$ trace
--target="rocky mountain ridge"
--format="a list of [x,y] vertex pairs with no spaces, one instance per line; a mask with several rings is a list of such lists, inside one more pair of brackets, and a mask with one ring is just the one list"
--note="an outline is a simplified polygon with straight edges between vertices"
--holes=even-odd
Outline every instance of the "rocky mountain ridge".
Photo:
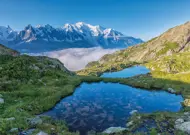
[[120,32],[110,28],[105,28],[99,25],[94,26],[83,22],[79,22],[75,24],[66,24],[62,27],[58,28],[54,28],[54,27],[48,24],[44,26],[41,25],[34,27],[31,25],[26,26],[23,30],[19,31],[15,31],[9,27],[10,26],[6,27],[1,26],[0,29],[0,43],[4,44],[11,48],[18,50],[22,52],[40,52],[45,51],[56,50],[66,48],[84,48],[95,47],[99,46],[103,48],[125,48],[132,45],[141,43],[144,42],[140,39],[126,36]]

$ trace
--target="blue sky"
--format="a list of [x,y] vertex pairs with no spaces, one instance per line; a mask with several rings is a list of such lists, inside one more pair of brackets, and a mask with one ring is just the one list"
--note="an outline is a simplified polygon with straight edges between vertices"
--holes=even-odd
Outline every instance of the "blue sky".
[[58,27],[62,26],[66,23],[75,23],[79,21],[89,23],[94,25],[99,24],[105,27],[110,27],[115,29],[127,35],[138,37],[147,40],[158,35],[168,29],[176,25],[184,23],[190,19],[190,0],[0,0],[0,25],[5,26],[10,25],[14,29],[19,30],[24,28],[28,24],[36,25],[41,24],[49,24]]

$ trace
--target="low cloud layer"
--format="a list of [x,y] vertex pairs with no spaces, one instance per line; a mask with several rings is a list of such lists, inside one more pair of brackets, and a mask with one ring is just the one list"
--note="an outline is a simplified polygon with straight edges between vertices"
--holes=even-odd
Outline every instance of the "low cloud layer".
[[56,51],[42,53],[36,54],[31,54],[34,55],[41,55],[59,59],[63,64],[64,62],[65,67],[72,71],[76,71],[84,68],[88,63],[92,61],[96,61],[106,54],[109,54],[114,52],[118,50],[114,49],[103,49],[99,47],[94,47],[96,48],[73,48],[67,49]]

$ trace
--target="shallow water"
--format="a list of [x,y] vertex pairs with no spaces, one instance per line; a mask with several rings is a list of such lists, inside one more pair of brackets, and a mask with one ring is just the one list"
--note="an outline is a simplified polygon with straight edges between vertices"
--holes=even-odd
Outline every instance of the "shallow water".
[[169,111],[176,112],[180,110],[181,106],[180,102],[183,100],[182,96],[168,93],[163,91],[149,91],[142,89],[134,88],[129,86],[116,83],[105,83],[101,82],[99,83],[90,83],[92,84],[85,83],[81,84],[76,90],[74,94],[61,100],[53,109],[44,114],[54,117],[53,118],[65,120],[69,126],[70,130],[75,131],[77,130],[84,134],[88,131],[93,130],[100,132],[110,127],[116,127],[120,126],[125,127],[127,119],[131,116],[130,111],[137,110],[138,112],[147,113],[158,111]]
[[143,66],[132,66],[134,67],[127,68],[123,70],[116,72],[109,72],[105,73],[100,77],[104,77],[119,78],[123,78],[135,76],[141,74],[146,74],[150,72],[150,70]]

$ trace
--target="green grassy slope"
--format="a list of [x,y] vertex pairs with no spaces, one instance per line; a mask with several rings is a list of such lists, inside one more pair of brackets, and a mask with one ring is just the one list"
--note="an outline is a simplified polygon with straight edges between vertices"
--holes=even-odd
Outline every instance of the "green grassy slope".
[[[68,71],[58,60],[45,57],[41,57],[19,56],[16,57],[5,55],[0,57],[0,93],[5,102],[4,104],[0,104],[0,134],[18,134],[18,130],[12,133],[8,132],[13,128],[17,128],[20,130],[26,130],[30,128],[34,128],[27,120],[34,117],[35,114],[39,114],[49,109],[55,105],[61,98],[69,95],[73,93],[75,87],[79,85],[81,82],[80,78],[76,77],[73,73]],[[58,132],[66,135],[73,134],[76,133],[69,133],[67,127],[63,123],[52,121],[48,118],[44,118],[43,123],[39,125],[35,125],[36,130],[43,130],[49,133],[54,132]],[[14,117],[16,120],[8,120],[6,119]],[[55,130],[50,131],[52,127]],[[64,133],[61,131],[65,131]]]
[[[86,69],[77,72],[77,74],[82,75],[87,75],[100,76],[103,72],[116,71],[121,70],[125,68],[136,64],[140,64],[144,65],[151,70],[150,74],[145,75],[141,75],[129,78],[123,79],[104,79],[104,81],[111,82],[116,82],[142,88],[151,89],[165,90],[171,93],[171,88],[173,93],[180,94],[186,99],[183,105],[185,105],[179,113],[171,113],[167,112],[165,113],[161,112],[157,113],[144,115],[145,114],[139,114],[130,119],[136,123],[131,127],[131,131],[139,127],[144,119],[145,117],[145,121],[150,119],[155,120],[157,125],[156,131],[160,131],[162,126],[161,125],[164,121],[168,121],[170,123],[166,126],[170,125],[166,129],[170,128],[175,131],[177,135],[186,134],[176,130],[174,126],[175,124],[175,120],[179,118],[184,115],[184,112],[190,111],[190,60],[189,62],[190,54],[190,22],[173,28],[169,30],[163,34],[143,44],[137,45],[124,50],[119,51],[115,53],[103,56],[100,60],[95,62],[89,63]],[[167,130],[166,133],[162,132],[164,134],[168,134]],[[137,118],[141,116],[141,119]]]
[[18,56],[19,54],[20,53],[16,51],[8,48],[0,44],[0,55],[7,55]]

